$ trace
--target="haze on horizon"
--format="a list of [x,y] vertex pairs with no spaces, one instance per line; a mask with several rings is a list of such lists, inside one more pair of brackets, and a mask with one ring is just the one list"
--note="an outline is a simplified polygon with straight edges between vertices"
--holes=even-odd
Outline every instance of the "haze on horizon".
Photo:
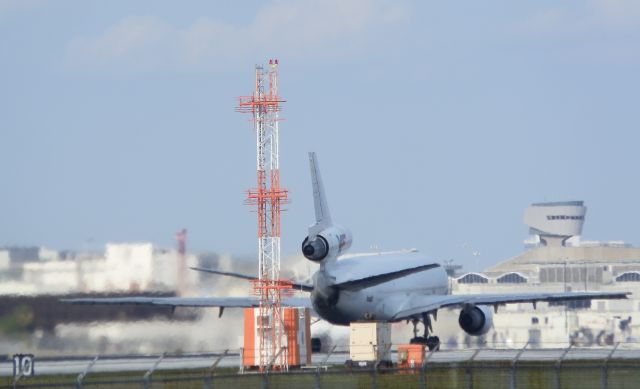
[[40,245],[61,249],[100,249],[108,242],[150,241],[162,247],[173,247],[173,234],[183,226],[189,229],[189,250],[227,252],[250,257],[256,250],[255,215],[243,204],[246,190],[255,184],[255,139],[247,117],[234,112],[235,97],[252,92],[254,65],[278,57],[280,65],[281,94],[286,100],[281,128],[281,175],[292,201],[282,219],[284,256],[296,255],[313,216],[306,152],[317,151],[334,220],[354,231],[354,250],[417,248],[440,260],[451,259],[475,269],[478,251],[482,268],[521,252],[528,231],[522,222],[522,210],[533,201],[584,200],[588,209],[583,238],[640,243],[638,100],[640,96],[640,3],[634,0],[457,2],[360,0],[246,1],[241,8],[222,2],[194,1],[178,6],[172,1],[104,2],[32,0],[0,0],[0,172],[4,180],[0,197],[0,245]]

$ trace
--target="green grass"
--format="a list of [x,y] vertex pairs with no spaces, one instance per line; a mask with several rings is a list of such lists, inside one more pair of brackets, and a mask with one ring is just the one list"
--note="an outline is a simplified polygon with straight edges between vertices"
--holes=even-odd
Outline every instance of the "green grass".
[[[443,365],[433,364],[428,366],[423,377],[419,371],[397,371],[381,370],[374,374],[370,371],[362,370],[348,370],[341,366],[332,367],[326,372],[320,372],[320,387],[333,389],[372,388],[375,381],[377,388],[417,388],[444,389],[468,388],[470,383],[473,388],[509,389],[511,380],[511,365],[503,362],[493,363],[477,362],[470,365],[462,363],[451,365]],[[562,389],[584,389],[601,387],[601,364],[597,364],[592,361],[569,361],[562,364],[558,377],[556,366],[552,363],[519,363],[516,370],[516,389],[555,388],[558,379]],[[210,376],[208,371],[200,369],[168,371],[157,371],[152,377],[149,387],[166,389],[181,388],[204,388],[209,376],[212,388],[260,388],[265,379],[264,375],[253,373],[239,375],[236,368],[217,369],[215,375]],[[123,372],[121,373],[91,373],[85,378],[83,388],[143,388],[142,372]],[[640,381],[640,361],[615,361],[609,364],[607,384],[609,388],[637,388]],[[273,373],[268,376],[268,387],[275,389],[314,388],[317,379],[314,371],[293,371],[289,373]],[[23,378],[17,387],[36,387],[41,386],[74,387],[77,375],[56,375]],[[12,378],[3,376],[0,380],[0,387],[11,387]]]

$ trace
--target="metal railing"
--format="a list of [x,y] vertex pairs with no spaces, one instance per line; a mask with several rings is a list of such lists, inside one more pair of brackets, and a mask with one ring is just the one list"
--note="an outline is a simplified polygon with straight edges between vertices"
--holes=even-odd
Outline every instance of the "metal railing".
[[[560,349],[533,349],[527,344],[518,349],[482,349],[427,352],[423,363],[411,368],[386,367],[376,361],[364,368],[329,361],[337,355],[344,361],[348,357],[343,347],[334,346],[329,353],[314,356],[314,364],[285,372],[269,371],[263,373],[247,370],[241,375],[239,353],[226,351],[217,353],[182,355],[99,357],[72,360],[79,368],[74,375],[63,369],[59,373],[39,374],[34,377],[23,377],[18,380],[11,376],[0,377],[0,387],[101,388],[152,388],[156,387],[215,388],[312,388],[350,387],[391,388],[405,387],[420,388],[456,388],[472,389],[476,388],[517,389],[540,388],[599,388],[636,387],[640,379],[640,350],[626,350],[616,344],[608,348],[579,348],[571,346]],[[53,360],[57,364],[63,361]]]

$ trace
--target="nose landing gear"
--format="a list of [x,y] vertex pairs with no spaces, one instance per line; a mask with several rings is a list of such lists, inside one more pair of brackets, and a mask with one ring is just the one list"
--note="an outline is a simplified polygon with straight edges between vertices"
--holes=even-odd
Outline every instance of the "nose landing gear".
[[[439,337],[435,336],[429,336],[429,332],[433,330],[429,313],[422,313],[422,319],[415,317],[412,320],[414,337],[410,340],[410,344],[421,344],[426,346],[431,351],[438,351],[440,347],[440,342]],[[418,336],[418,332],[417,325],[422,321],[424,328],[424,336]],[[434,312],[434,320],[436,316]]]

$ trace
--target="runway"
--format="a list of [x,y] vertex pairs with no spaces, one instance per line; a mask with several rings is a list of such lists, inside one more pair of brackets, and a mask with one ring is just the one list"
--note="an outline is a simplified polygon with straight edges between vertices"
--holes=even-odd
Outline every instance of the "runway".
[[[98,358],[91,367],[90,372],[127,372],[138,371],[145,373],[154,367],[160,358],[159,356],[105,356]],[[35,375],[79,374],[84,372],[96,357],[52,358],[39,359],[36,354],[34,363]],[[169,356],[162,358],[156,367],[156,370],[203,369],[210,368],[222,354],[197,354],[199,355]],[[236,353],[231,353],[220,360],[218,367],[238,367],[240,363],[240,355]],[[13,363],[11,359],[0,362],[0,376],[13,376]]]
[[[546,362],[580,360],[590,361],[621,360],[640,359],[640,349],[618,348],[614,351],[613,347],[605,348],[536,349],[491,349],[449,350],[440,351],[427,354],[427,361],[431,364],[457,363],[469,361],[479,362],[506,361],[513,361],[524,362],[539,361]],[[99,357],[91,367],[90,372],[139,372],[143,375],[157,364],[156,370],[205,369],[211,368],[218,361],[217,368],[239,368],[241,362],[239,351],[234,351],[221,358],[222,353],[193,354],[178,356],[174,355],[162,357],[161,361],[159,356],[107,356]],[[40,358],[36,354],[34,366],[36,375],[48,375],[77,374],[84,373],[96,356],[72,357],[58,357]],[[330,365],[343,365],[350,355],[344,350],[330,354],[322,353],[313,354],[311,366]],[[10,357],[0,362],[0,376],[13,376],[13,363]],[[396,357],[395,351],[391,356],[394,362]]]

